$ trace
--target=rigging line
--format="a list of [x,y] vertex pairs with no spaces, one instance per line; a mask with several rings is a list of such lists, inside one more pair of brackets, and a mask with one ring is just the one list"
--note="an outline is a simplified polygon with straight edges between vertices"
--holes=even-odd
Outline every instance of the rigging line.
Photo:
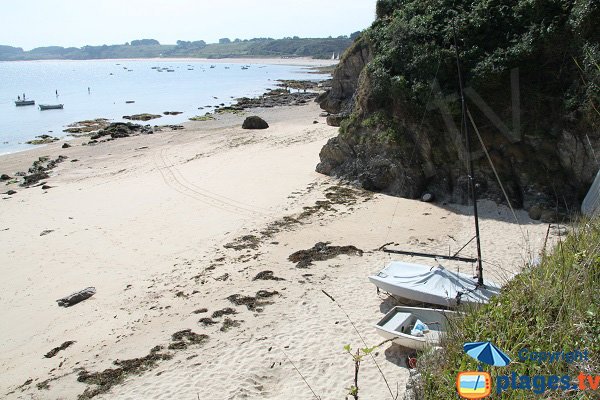
[[592,153],[595,160],[598,165],[600,165],[600,163],[597,157],[591,142],[588,135],[586,133],[586,137]]
[[[431,84],[431,88],[428,96],[425,102],[425,108],[419,124],[418,131],[421,131],[427,112],[427,104],[431,98],[434,91],[435,85],[439,71],[442,61],[441,56],[438,60],[438,63],[434,77]],[[386,236],[385,242],[388,242],[390,233],[396,216],[397,211],[400,201],[400,197],[398,197],[392,217]],[[416,143],[411,155],[409,164],[412,164],[417,149]],[[404,188],[407,180],[405,175],[402,183],[399,187]]]
[[511,211],[515,220],[518,225],[522,235],[525,241],[527,241],[527,238],[524,232],[521,224],[518,218],[510,200],[499,176],[496,169],[494,164],[484,143],[477,126],[474,121],[469,109],[467,107],[467,114],[477,136],[480,142],[481,146],[484,151],[500,187]]
[[454,257],[458,256],[459,253],[463,250],[474,240],[475,240],[476,236],[473,236],[463,247],[456,252],[453,256]]

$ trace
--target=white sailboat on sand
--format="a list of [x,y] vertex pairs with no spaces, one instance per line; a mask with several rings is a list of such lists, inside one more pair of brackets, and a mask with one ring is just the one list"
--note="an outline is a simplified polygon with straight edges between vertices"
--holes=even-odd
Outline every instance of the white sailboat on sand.
[[467,114],[458,46],[455,35],[455,46],[457,66],[462,107],[462,127],[466,137],[465,141],[468,164],[469,192],[472,200],[475,225],[475,235],[477,251],[477,258],[470,258],[419,253],[405,251],[384,249],[385,252],[414,256],[420,256],[477,263],[477,274],[475,278],[464,274],[450,271],[441,266],[431,266],[394,261],[389,264],[375,275],[369,276],[369,280],[380,289],[406,300],[421,303],[447,307],[453,307],[465,303],[487,303],[491,297],[499,293],[500,285],[483,279],[483,274],[477,202],[471,153],[469,132],[467,122]]
[[369,280],[380,289],[402,299],[417,303],[430,304],[446,307],[455,307],[460,304],[468,304],[485,303],[493,296],[499,293],[500,287],[491,281],[485,280],[482,286],[477,286],[478,282],[468,275],[451,271],[440,265],[436,266],[430,266],[397,261],[393,261],[375,275],[369,276]]

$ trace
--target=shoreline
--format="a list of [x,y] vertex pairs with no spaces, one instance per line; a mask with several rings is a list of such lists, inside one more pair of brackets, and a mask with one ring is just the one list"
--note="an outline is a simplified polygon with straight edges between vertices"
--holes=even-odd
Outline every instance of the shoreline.
[[[316,102],[300,106],[250,110],[270,123],[267,130],[241,130],[244,115],[222,114],[216,120],[187,123],[185,129],[124,138],[92,146],[60,147],[60,143],[0,158],[0,172],[29,166],[33,157],[68,157],[48,174],[45,185],[25,188],[9,184],[18,193],[0,198],[0,240],[8,245],[0,257],[4,279],[0,284],[0,315],[6,327],[0,333],[0,392],[8,399],[31,397],[43,399],[70,398],[99,389],[85,376],[118,369],[117,359],[136,366],[93,398],[98,399],[157,398],[195,398],[199,392],[205,398],[290,399],[308,390],[290,360],[322,398],[343,398],[352,380],[353,362],[343,354],[343,345],[364,346],[351,325],[355,325],[370,346],[382,342],[372,326],[394,303],[378,294],[366,277],[390,261],[391,255],[374,250],[391,241],[404,244],[408,251],[454,252],[471,239],[472,221],[468,207],[427,203],[362,191],[314,171],[320,149],[338,130],[327,125]],[[492,267],[485,273],[496,280],[507,278],[521,266],[527,249],[520,244],[520,231],[507,208],[484,202],[480,205],[483,254]],[[382,371],[402,393],[408,377],[404,350],[385,344],[374,354]],[[300,268],[288,258],[297,251],[313,248],[318,242],[330,242],[332,246],[354,246],[364,253],[341,255]],[[361,367],[361,394],[366,398],[383,398],[389,394],[376,366],[368,360]],[[525,212],[517,211],[534,249],[541,249],[548,226],[529,220]],[[96,295],[70,308],[57,307],[56,300],[89,286],[96,287]],[[352,319],[352,324],[322,291],[334,297]]]
[[[265,96],[273,95],[275,107],[296,106],[301,106],[306,102],[295,104],[284,103],[286,102],[280,98],[286,96],[278,92],[284,85],[284,83],[275,84],[279,89],[271,90],[258,97],[248,98],[242,97],[234,99],[235,101],[225,106],[211,106],[212,110],[205,112],[204,116],[209,116],[213,118],[217,115],[232,112],[236,113],[243,110],[255,108],[266,109],[264,106],[253,107],[251,104],[256,103],[260,100],[264,101]],[[31,151],[40,148],[40,149],[61,141],[67,143],[79,139],[84,139],[88,138],[97,131],[83,132],[66,132],[62,130],[62,136],[53,136],[58,139],[50,143],[36,144],[29,144],[34,147],[4,153],[0,153],[0,158],[13,154]],[[152,126],[159,129],[163,128],[167,128],[177,125],[181,125],[185,127],[197,121],[187,118],[183,121],[172,124],[160,125],[154,125],[148,122],[153,121],[158,123],[161,119],[155,118],[147,121],[133,120],[128,120],[124,122],[144,126]],[[95,120],[106,120],[109,125],[118,122],[104,117],[100,117]],[[75,121],[63,127],[67,129],[73,125],[77,125],[85,121]],[[315,96],[310,98],[309,101],[314,101],[314,97],[321,92],[309,92]],[[310,82],[324,82],[328,79],[315,79]],[[293,98],[296,94],[290,89],[289,95]],[[284,82],[285,80],[280,79],[275,82]],[[239,102],[243,100],[251,105]],[[309,80],[295,82],[309,82]]]
[[[317,77],[313,79],[307,78],[302,81],[324,82],[331,78],[330,74],[318,72],[318,68],[324,66],[317,63],[307,64],[308,61],[324,61],[322,60],[314,60],[307,58],[298,58],[299,64],[278,63],[274,62],[270,63],[266,61],[275,61],[280,59],[254,59],[257,61],[264,61],[266,62],[255,62],[255,64],[262,64],[300,66],[304,66],[312,69],[314,73],[327,75],[327,78],[323,78]],[[14,146],[29,145],[34,147],[25,148],[0,152],[0,157],[16,153],[28,151],[48,144],[29,144],[24,142],[13,144]],[[71,141],[74,136],[64,130],[70,125],[77,123],[82,121],[72,121],[61,127],[60,135],[55,136],[53,131],[51,135],[61,140]],[[101,62],[114,61],[114,59],[103,59],[101,60],[35,60],[30,62],[55,61],[63,61],[67,62],[78,61],[97,61]],[[208,109],[212,109],[211,114],[214,114],[220,107],[220,105],[212,105],[208,107],[198,107],[198,115],[204,114],[199,110]],[[239,99],[244,97],[234,97],[223,101],[226,103],[225,107],[229,107],[236,104]],[[118,59],[126,61],[143,61],[162,60],[167,61],[170,59]],[[183,117],[182,121],[175,121],[168,125],[189,123],[189,117]],[[273,80],[276,87],[282,87],[281,82],[287,80],[282,78]],[[237,59],[237,64],[248,64],[246,59]],[[116,119],[107,119],[111,122],[123,122],[121,117]],[[192,111],[182,111],[181,114],[192,113]],[[106,116],[96,116],[95,119],[102,118],[106,119]],[[161,119],[154,119],[146,122],[154,121],[158,123]],[[40,136],[34,136],[27,140],[34,140]],[[221,59],[221,64],[226,63],[226,59]],[[201,60],[211,61],[207,59],[193,59],[196,60]],[[174,60],[184,61],[184,59],[176,59]],[[137,123],[141,123],[145,121],[137,121]],[[335,65],[329,63],[325,65]],[[26,63],[31,61],[22,61]]]
[[64,62],[68,63],[85,61],[90,62],[139,61],[172,62],[200,62],[208,64],[222,64],[226,63],[235,64],[257,64],[280,65],[318,67],[337,65],[339,60],[314,59],[309,57],[281,58],[258,57],[254,58],[249,57],[212,59],[206,58],[132,58],[98,59],[87,59],[77,60],[55,59],[0,61],[0,63],[31,63],[51,61],[54,62]]

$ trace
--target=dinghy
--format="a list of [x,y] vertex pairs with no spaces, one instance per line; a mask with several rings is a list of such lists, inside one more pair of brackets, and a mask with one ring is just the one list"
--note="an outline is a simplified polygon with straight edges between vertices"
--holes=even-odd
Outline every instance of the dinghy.
[[35,101],[33,100],[17,100],[19,101],[15,101],[15,105],[18,107],[20,106],[24,106],[35,105]]
[[430,304],[447,307],[454,307],[460,304],[486,303],[493,296],[499,294],[500,288],[496,283],[485,280],[483,286],[478,286],[478,281],[465,274],[447,270],[441,265],[434,267],[397,261],[393,261],[375,275],[369,276],[369,280],[380,289],[403,299],[425,304]]
[[46,105],[40,104],[39,106],[40,110],[46,110],[59,109],[63,109],[63,104],[58,104]]
[[429,347],[434,347],[439,345],[441,340],[445,334],[448,326],[448,318],[455,313],[450,311],[411,307],[396,306],[391,310],[378,322],[375,325],[378,334],[387,340],[391,340],[395,344],[408,348],[416,350],[424,350]]

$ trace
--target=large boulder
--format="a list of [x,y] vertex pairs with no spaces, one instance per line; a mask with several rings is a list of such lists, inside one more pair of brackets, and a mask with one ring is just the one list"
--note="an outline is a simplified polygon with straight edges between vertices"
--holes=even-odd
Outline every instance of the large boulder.
[[245,129],[266,129],[269,127],[268,123],[261,118],[257,116],[249,116],[251,117],[247,117],[243,123],[242,128]]
[[346,114],[334,114],[333,115],[329,115],[326,119],[327,125],[335,127],[340,127],[341,123],[344,119],[348,117],[348,115]]

